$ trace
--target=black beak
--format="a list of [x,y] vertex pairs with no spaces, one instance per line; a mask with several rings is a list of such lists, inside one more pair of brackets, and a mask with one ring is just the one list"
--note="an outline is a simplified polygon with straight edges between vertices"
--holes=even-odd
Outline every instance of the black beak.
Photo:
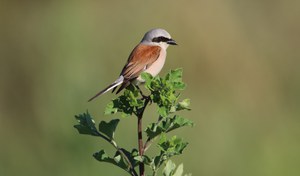
[[172,45],[178,45],[175,40],[171,39],[170,38],[167,42],[167,44]]

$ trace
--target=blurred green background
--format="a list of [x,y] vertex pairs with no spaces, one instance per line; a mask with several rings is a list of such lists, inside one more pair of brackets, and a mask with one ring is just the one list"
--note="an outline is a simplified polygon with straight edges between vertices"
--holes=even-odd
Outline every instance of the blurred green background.
[[[84,175],[127,175],[124,171],[104,163],[100,163],[92,158],[92,154],[103,147],[113,154],[113,148],[98,138],[79,135],[73,126],[76,122],[73,115],[89,110],[97,122],[113,118],[103,115],[104,106],[116,95],[107,94],[90,103],[86,101],[98,91],[116,79],[132,48],[139,42],[146,31],[155,27],[165,28],[180,45],[176,47],[169,47],[167,61],[161,75],[180,66],[184,69],[184,81],[189,85],[182,96],[191,98],[193,111],[181,113],[196,123],[195,128],[186,128],[178,131],[190,144],[182,156],[174,158],[176,163],[184,163],[185,171],[197,176],[299,176],[300,172],[300,43],[300,1],[261,0],[241,1],[234,0],[224,1],[220,0],[206,1],[201,0],[179,1],[170,0],[158,1],[140,1],[136,0],[122,1],[44,1],[30,0],[26,1],[2,0],[0,4],[0,166],[0,175],[7,176],[22,175],[26,176],[37,175],[49,176]],[[121,146],[128,148],[136,146],[136,118],[123,119],[116,136]],[[146,123],[154,119],[151,107],[147,112]]]

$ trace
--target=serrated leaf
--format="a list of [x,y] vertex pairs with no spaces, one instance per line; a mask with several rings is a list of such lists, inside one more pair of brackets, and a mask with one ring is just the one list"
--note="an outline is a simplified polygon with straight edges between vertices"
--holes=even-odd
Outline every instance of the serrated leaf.
[[176,167],[175,163],[174,163],[170,160],[168,160],[164,169],[163,170],[163,176],[172,176],[174,172]]
[[113,138],[114,140],[114,134],[117,126],[120,120],[118,119],[114,119],[109,122],[108,123],[104,121],[101,121],[99,124],[99,131],[106,135],[108,138],[112,140]]
[[80,114],[75,116],[76,119],[78,120],[79,124],[73,126],[78,130],[78,132],[81,134],[86,134],[96,136],[98,135],[98,132],[95,126],[95,122],[94,121],[88,112],[86,113]]

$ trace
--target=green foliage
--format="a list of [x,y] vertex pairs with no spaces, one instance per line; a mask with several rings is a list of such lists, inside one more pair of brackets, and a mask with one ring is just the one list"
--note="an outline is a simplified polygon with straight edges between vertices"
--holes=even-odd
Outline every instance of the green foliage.
[[118,112],[122,113],[122,115],[123,117],[127,117],[133,115],[133,114],[136,115],[137,114],[139,109],[144,106],[144,102],[140,97],[140,93],[138,89],[134,86],[130,85],[131,86],[128,86],[122,95],[115,99],[107,105],[105,111],[105,115],[107,115],[114,114]]
[[99,131],[106,135],[109,139],[114,139],[114,134],[117,126],[120,120],[119,119],[115,119],[113,120],[112,120],[109,122],[108,123],[104,121],[101,121],[99,124]]
[[182,139],[177,137],[178,136],[174,136],[170,139],[167,139],[166,135],[161,135],[161,137],[158,143],[158,146],[163,154],[168,158],[174,155],[177,155],[182,154],[183,149],[187,146],[188,143],[183,141]]
[[176,168],[175,162],[174,164],[171,160],[168,160],[166,163],[166,164],[163,170],[163,176],[191,176],[191,174],[187,174],[183,175],[183,164],[181,164]]
[[193,126],[193,122],[189,120],[178,115],[175,115],[171,118],[167,118],[163,119],[157,123],[153,123],[149,124],[145,131],[148,137],[152,139],[159,135],[163,133],[167,133],[178,128],[186,126]]
[[[144,85],[150,96],[145,96],[138,87],[131,85],[127,87],[123,94],[110,102],[106,107],[104,113],[105,115],[109,115],[119,113],[124,117],[136,116],[141,121],[145,109],[150,103],[157,104],[158,121],[148,124],[144,131],[147,137],[146,142],[141,145],[142,139],[142,134],[139,139],[139,149],[132,149],[131,152],[125,149],[119,147],[114,137],[115,132],[120,121],[119,119],[114,119],[108,122],[102,121],[99,124],[99,129],[97,130],[95,123],[91,116],[88,112],[75,116],[79,123],[74,126],[80,134],[86,134],[101,137],[112,145],[116,150],[115,155],[111,157],[107,155],[103,149],[93,155],[98,161],[103,162],[110,163],[119,167],[126,171],[133,176],[139,176],[135,170],[138,165],[140,166],[140,176],[144,173],[143,167],[146,165],[150,167],[154,176],[158,174],[159,169],[162,165],[166,165],[162,171],[163,176],[183,176],[183,164],[179,165],[176,170],[176,166],[170,159],[171,157],[182,154],[183,150],[187,147],[188,143],[183,141],[183,139],[176,136],[167,137],[169,132],[185,126],[193,126],[193,122],[175,113],[184,110],[190,110],[190,99],[179,100],[181,94],[177,91],[183,90],[186,86],[182,81],[182,69],[175,69],[177,70],[172,70],[163,78],[158,76],[154,77],[147,73],[142,73],[142,77],[145,81]],[[160,152],[155,156],[148,156],[144,154],[157,137],[160,137],[156,144]]]
[[165,78],[156,77],[152,77],[149,73],[142,73],[142,77],[145,81],[145,87],[151,92],[150,96],[154,103],[158,104],[158,114],[162,117],[166,117],[172,113],[182,110],[190,110],[188,107],[190,103],[189,99],[182,100],[184,101],[178,102],[178,100],[180,95],[181,94],[176,91],[178,90],[182,90],[186,87],[185,83],[182,82],[182,69],[177,69],[175,70],[171,70],[165,77]]
[[81,134],[86,134],[96,136],[98,135],[98,132],[95,126],[95,122],[94,121],[88,112],[81,114],[75,116],[75,117],[78,121],[79,123],[78,125],[74,125],[74,126],[78,131]]
[[163,170],[163,174],[164,176],[168,176],[173,175],[174,172],[176,168],[175,162],[174,164],[170,159],[166,164],[165,168]]
[[104,150],[102,150],[98,152],[93,155],[98,161],[110,163],[115,165],[125,170],[126,172],[128,168],[128,166],[127,165],[122,158],[122,156],[118,153],[117,152],[113,158],[112,158],[107,155]]

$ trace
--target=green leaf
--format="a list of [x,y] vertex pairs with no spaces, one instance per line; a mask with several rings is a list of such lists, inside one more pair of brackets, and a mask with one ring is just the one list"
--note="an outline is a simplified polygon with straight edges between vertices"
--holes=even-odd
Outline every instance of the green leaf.
[[184,109],[188,110],[192,110],[189,108],[190,104],[190,99],[185,99],[183,100],[177,104],[176,110],[178,111],[181,110],[186,110]]
[[151,90],[151,82],[153,78],[154,77],[150,74],[146,72],[143,72],[141,75],[141,77],[144,81],[145,79],[145,87],[149,90]]
[[158,76],[157,76],[153,78],[149,84],[149,88],[145,87],[148,89],[152,92],[152,93],[156,91],[160,91],[163,87],[162,80],[163,79]]
[[160,107],[159,106],[158,113],[161,117],[166,117],[170,114],[169,113],[168,109],[164,106]]
[[141,77],[144,81],[145,79],[145,82],[151,82],[153,78],[153,77],[150,73],[144,72],[142,74],[141,72]]
[[181,68],[173,70],[172,70],[167,74],[166,78],[168,81],[175,82],[181,82],[182,78],[182,75],[183,69]]
[[95,159],[96,159],[101,162],[103,162],[110,163],[119,167],[123,169],[128,172],[129,171],[129,167],[127,165],[123,160],[122,156],[117,152],[116,153],[114,157],[112,158],[108,156],[104,150],[102,150],[98,152],[93,155]]
[[107,106],[105,110],[105,114],[114,114],[118,112],[121,112],[122,114],[122,116],[131,116],[134,111],[134,107],[130,105],[128,98],[127,93],[129,90],[125,90],[124,93],[124,94],[113,100]]
[[104,114],[107,115],[114,114],[118,112],[118,108],[115,107],[115,104],[113,100],[112,102],[108,103],[105,109]]
[[101,121],[99,124],[99,131],[106,135],[106,136],[112,140],[113,138],[114,140],[114,134],[117,126],[120,120],[118,119],[114,119],[109,122],[108,123],[104,121]]
[[167,156],[168,157],[172,157],[170,156],[182,154],[182,152],[187,145],[188,144],[187,142],[183,142],[181,138],[177,138],[177,136],[173,136],[172,138],[168,140],[165,135],[162,135],[160,140],[158,144],[158,146],[162,152],[164,152]]
[[177,106],[171,106],[170,111],[170,113],[173,113],[177,111]]
[[129,160],[129,162],[133,165],[131,166],[135,167],[139,164],[137,160],[133,159],[137,156],[139,156],[138,151],[138,150],[134,148],[134,150],[133,148],[131,152],[130,152],[123,148],[120,148],[120,149],[126,156]]
[[163,156],[163,152],[160,152],[160,155],[157,156],[153,158],[153,160],[151,164],[151,166],[153,170],[157,170],[160,166],[162,161]]
[[144,105],[144,101],[142,101],[139,97],[139,91],[134,86],[130,86],[134,88],[126,90],[125,90],[124,94],[127,98],[127,102],[128,101],[130,106],[135,108],[136,109],[140,108]]
[[75,116],[76,119],[78,120],[79,124],[73,126],[78,130],[78,132],[81,134],[86,134],[96,136],[98,136],[98,132],[95,126],[95,122],[94,121],[88,112],[81,114]]
[[139,156],[138,150],[134,148],[134,150],[133,148],[130,154],[128,151],[124,151],[124,152],[129,159],[133,166],[135,167],[140,163],[136,161],[138,160],[133,159],[137,156]]
[[173,85],[174,89],[179,90],[184,90],[186,88],[186,84],[182,82],[174,82]]
[[169,132],[178,128],[186,126],[193,126],[194,124],[193,122],[188,119],[182,117],[178,115],[175,115],[172,119],[171,117],[171,122],[172,126],[171,124],[166,131],[167,132]]
[[145,155],[141,156],[139,155],[134,157],[135,160],[145,164],[147,165],[151,165],[152,160],[150,159],[151,158]]
[[163,170],[163,176],[172,176],[174,172],[176,167],[175,163],[174,163],[170,160],[168,160],[164,169]]
[[189,120],[178,115],[173,116],[175,117],[170,118],[166,118],[159,123],[152,123],[148,125],[145,131],[147,135],[150,139],[152,139],[159,135],[163,133],[167,133],[178,128],[186,126],[193,126],[193,122]]
[[114,114],[118,112],[122,113],[122,117],[127,117],[132,115],[133,114],[138,114],[138,111],[144,106],[144,102],[145,100],[141,98],[140,92],[137,87],[131,84],[124,90],[123,95],[122,95],[115,99],[110,102],[107,106],[105,110],[105,115]]
[[177,99],[178,97],[173,93],[175,92],[171,92],[167,95],[167,99],[168,99],[170,103],[173,103],[178,100]]
[[148,137],[152,139],[154,138],[163,132],[161,128],[155,123],[151,123],[153,124],[149,124],[145,131]]
[[167,145],[166,147],[166,144],[168,141],[167,137],[165,133],[162,133],[159,140],[158,144],[157,144],[161,151],[164,153],[167,151],[168,147]]
[[180,164],[177,168],[174,174],[172,175],[175,176],[182,176],[183,174],[183,164]]
[[182,90],[186,87],[185,83],[182,82],[182,74],[183,70],[181,69],[175,69],[177,70],[172,70],[167,74],[166,79],[171,85],[172,85],[173,89],[178,90]]

